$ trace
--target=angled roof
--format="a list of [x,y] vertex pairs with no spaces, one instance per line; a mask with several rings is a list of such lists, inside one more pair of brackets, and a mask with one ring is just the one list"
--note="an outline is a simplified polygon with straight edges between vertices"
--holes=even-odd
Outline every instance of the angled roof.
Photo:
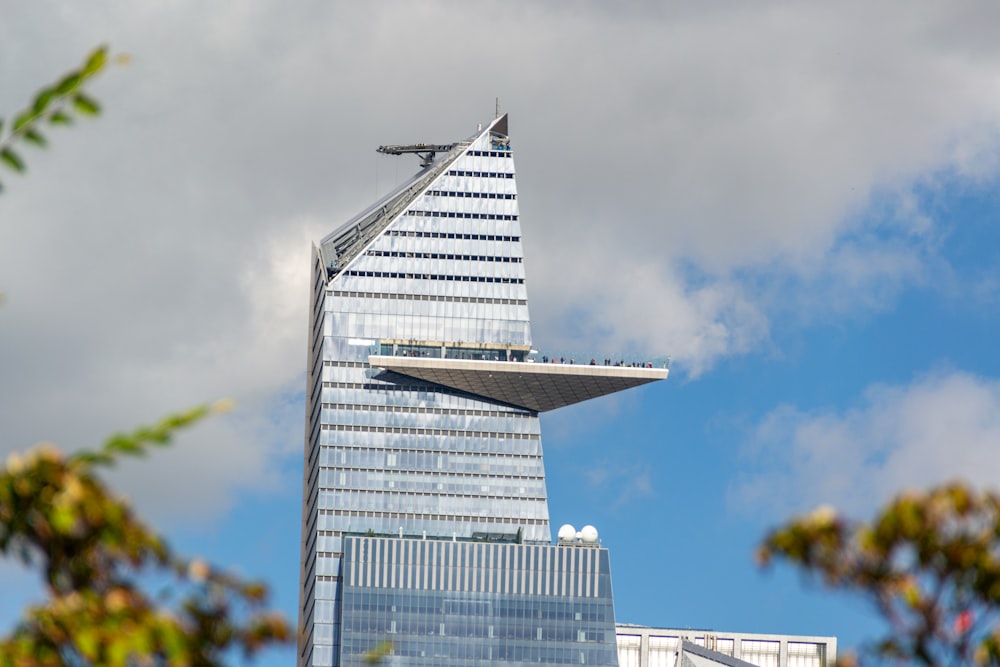
[[667,378],[669,371],[665,368],[644,368],[609,366],[426,358],[371,355],[368,360],[371,366],[427,381],[537,412],[544,412]]
[[686,640],[681,640],[681,658],[677,662],[677,667],[753,667],[753,664],[701,646]]
[[410,179],[323,238],[319,245],[321,256],[330,276],[340,272],[354,259],[445,171],[462,155],[477,138],[490,131],[501,131],[506,134],[507,118],[505,114],[495,119],[488,127],[477,132],[468,139],[452,144],[449,152],[434,159],[432,163],[418,172]]

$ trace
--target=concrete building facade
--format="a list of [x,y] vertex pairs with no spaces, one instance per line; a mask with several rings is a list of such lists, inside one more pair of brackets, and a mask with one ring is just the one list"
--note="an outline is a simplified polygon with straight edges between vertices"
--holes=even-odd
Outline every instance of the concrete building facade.
[[681,654],[684,641],[723,656],[761,667],[827,667],[836,663],[837,653],[837,638],[830,636],[806,636],[742,633],[670,628],[658,628],[620,623],[616,625],[619,667],[682,667]]

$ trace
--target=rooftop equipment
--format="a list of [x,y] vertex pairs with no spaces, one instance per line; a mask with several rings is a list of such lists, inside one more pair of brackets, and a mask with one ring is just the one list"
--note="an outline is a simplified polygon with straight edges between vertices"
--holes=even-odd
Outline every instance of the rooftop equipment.
[[412,144],[410,145],[382,145],[377,148],[377,152],[392,155],[400,155],[408,153],[413,153],[418,155],[421,159],[421,167],[425,168],[431,165],[437,152],[448,152],[457,144],[445,144],[441,145],[431,144]]

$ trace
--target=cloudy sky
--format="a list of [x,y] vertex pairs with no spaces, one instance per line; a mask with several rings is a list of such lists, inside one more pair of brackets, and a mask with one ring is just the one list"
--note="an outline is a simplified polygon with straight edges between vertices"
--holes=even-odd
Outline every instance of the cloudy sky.
[[[25,150],[27,177],[0,173],[6,188],[0,199],[0,454],[47,439],[74,448],[198,402],[232,396],[240,407],[185,434],[172,450],[118,472],[113,481],[147,514],[165,525],[179,547],[272,581],[277,603],[295,618],[309,245],[416,170],[417,160],[376,155],[380,143],[455,142],[494,116],[496,101],[510,114],[536,346],[597,357],[635,350],[672,355],[674,371],[667,382],[543,417],[552,522],[594,523],[611,551],[619,621],[733,631],[836,635],[849,648],[872,636],[866,605],[804,584],[788,570],[761,574],[752,563],[753,545],[782,518],[826,502],[863,517],[897,490],[957,477],[995,485],[1000,457],[1000,360],[995,341],[1000,300],[1000,6],[992,2],[534,2],[274,2],[0,0],[0,114],[9,116],[101,42],[133,58],[91,86],[105,110],[99,119],[51,133],[47,152]],[[0,566],[0,621],[8,624],[34,589],[18,569]]]

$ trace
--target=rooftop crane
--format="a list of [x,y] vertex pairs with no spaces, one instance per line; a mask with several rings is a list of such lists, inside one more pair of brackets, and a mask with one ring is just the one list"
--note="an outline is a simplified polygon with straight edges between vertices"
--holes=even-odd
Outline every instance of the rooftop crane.
[[431,165],[437,152],[448,152],[457,144],[446,144],[442,145],[432,144],[412,144],[410,145],[384,145],[378,147],[377,152],[392,155],[401,155],[407,153],[413,153],[418,155],[421,159],[421,167],[425,168]]

